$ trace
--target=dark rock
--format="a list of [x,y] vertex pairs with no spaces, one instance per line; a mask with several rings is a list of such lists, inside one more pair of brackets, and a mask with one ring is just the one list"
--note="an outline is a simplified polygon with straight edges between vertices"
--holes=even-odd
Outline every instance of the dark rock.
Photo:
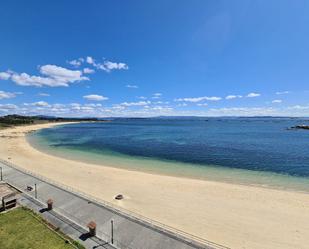
[[115,198],[117,200],[121,200],[125,197],[121,194],[118,194]]
[[298,125],[291,127],[291,129],[302,129],[309,130],[309,125]]

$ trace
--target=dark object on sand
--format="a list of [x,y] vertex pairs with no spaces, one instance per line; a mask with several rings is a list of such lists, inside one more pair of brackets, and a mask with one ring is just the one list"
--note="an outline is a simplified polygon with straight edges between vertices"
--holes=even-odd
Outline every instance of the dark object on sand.
[[115,198],[117,200],[121,200],[125,197],[121,194],[118,194]]

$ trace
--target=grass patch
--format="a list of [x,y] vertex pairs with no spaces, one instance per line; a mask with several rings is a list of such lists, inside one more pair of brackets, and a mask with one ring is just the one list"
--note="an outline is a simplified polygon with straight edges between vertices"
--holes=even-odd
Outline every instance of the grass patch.
[[[18,208],[5,213],[0,214],[0,248],[3,249],[68,249],[76,248],[70,244],[63,239],[58,235],[47,227],[47,223],[41,217],[34,213],[30,210],[23,208]],[[83,246],[75,242],[78,248],[84,248]],[[69,240],[73,243],[73,241],[66,237]]]

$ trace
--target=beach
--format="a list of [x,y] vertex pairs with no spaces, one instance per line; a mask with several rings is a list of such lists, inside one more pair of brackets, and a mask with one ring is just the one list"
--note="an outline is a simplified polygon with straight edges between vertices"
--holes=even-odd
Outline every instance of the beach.
[[[102,200],[107,201],[127,210],[132,211],[159,222],[231,248],[307,248],[309,243],[309,194],[300,192],[234,184],[222,182],[199,180],[186,178],[152,174],[79,162],[57,157],[38,151],[27,142],[25,135],[31,131],[54,126],[60,123],[49,123],[37,125],[22,126],[0,130],[0,158],[11,162],[23,168],[75,189],[83,192]],[[118,201],[113,198],[118,194],[123,194],[125,199]]]

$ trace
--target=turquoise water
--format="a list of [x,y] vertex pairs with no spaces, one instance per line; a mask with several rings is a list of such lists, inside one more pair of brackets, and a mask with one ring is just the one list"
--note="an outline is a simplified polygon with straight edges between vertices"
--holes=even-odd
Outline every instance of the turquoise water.
[[175,119],[120,119],[104,123],[91,123],[73,124],[41,130],[29,136],[29,141],[37,148],[51,154],[71,159],[133,170],[202,179],[231,182],[305,191],[309,191],[309,131],[301,130],[290,130],[286,128],[299,124],[309,123],[306,119],[274,118],[185,118]]

